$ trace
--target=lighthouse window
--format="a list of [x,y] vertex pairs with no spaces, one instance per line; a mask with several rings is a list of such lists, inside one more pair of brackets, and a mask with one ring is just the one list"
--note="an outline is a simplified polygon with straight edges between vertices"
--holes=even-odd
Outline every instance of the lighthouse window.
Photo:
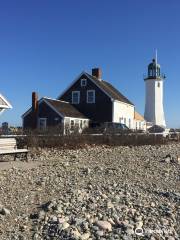
[[157,85],[158,85],[159,88],[160,86],[160,82],[159,81]]

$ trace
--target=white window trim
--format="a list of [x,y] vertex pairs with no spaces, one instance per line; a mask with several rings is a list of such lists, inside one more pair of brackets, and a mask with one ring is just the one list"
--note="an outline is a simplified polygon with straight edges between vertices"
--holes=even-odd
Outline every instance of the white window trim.
[[[87,79],[83,78],[82,80],[81,78],[81,87],[83,87],[87,86]],[[84,84],[83,85],[83,83],[84,83]]]
[[[79,104],[80,102],[80,91],[72,91],[72,104]],[[74,93],[78,93],[78,102],[74,102],[73,99],[73,95]]]
[[[93,103],[95,103],[95,90],[87,90],[87,95],[86,102],[90,104]],[[93,101],[91,102],[88,101],[88,93],[91,93],[89,92],[93,92]]]

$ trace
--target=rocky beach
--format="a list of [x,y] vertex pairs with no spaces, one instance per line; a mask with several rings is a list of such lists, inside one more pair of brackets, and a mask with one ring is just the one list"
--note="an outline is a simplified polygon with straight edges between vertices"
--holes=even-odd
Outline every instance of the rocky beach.
[[158,239],[173,240],[180,239],[180,144],[174,143],[172,144],[157,146],[121,146],[117,147],[99,146],[86,146],[82,149],[76,150],[41,149],[31,149],[27,163],[19,160],[13,162],[10,157],[4,157],[0,163],[0,240],[7,240],[50,239],[89,240],[122,239],[126,240],[137,239],[147,239],[154,240]]

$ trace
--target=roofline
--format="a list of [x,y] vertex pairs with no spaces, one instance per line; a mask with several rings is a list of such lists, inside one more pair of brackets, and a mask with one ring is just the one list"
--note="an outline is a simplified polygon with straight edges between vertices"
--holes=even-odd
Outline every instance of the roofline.
[[31,112],[32,108],[31,106],[22,116],[21,114],[21,118],[23,118],[29,114]]
[[134,106],[136,105],[132,104],[122,101],[114,99],[113,100],[114,103],[116,101],[130,106],[136,107]]
[[80,78],[83,74],[86,74],[86,72],[82,71],[84,72],[80,72],[82,73],[78,75],[79,76],[75,78],[71,83],[70,85],[69,83],[69,86],[65,88],[65,89],[57,98],[58,101],[60,97],[61,98],[66,91]]
[[[53,109],[57,114],[64,118],[64,115],[60,114],[47,100],[46,102],[46,98],[48,100],[48,99],[53,100],[55,99],[52,99],[46,97],[42,97],[38,102],[38,106],[44,101],[47,105]],[[23,118],[29,114],[32,110],[32,107],[31,107],[20,117]],[[56,100],[54,101],[59,101],[57,100]]]
[[[63,118],[69,118],[82,119],[89,119],[85,117],[86,118],[80,117],[75,117],[67,116],[63,114],[62,114],[55,109],[54,106],[50,105],[52,104],[47,101],[45,100],[47,99],[43,100],[46,102],[49,107],[50,107],[58,114]],[[55,100],[55,101],[64,102],[69,104],[71,103],[59,100]],[[49,99],[52,100],[54,99]]]
[[131,106],[135,106],[134,104],[130,104],[123,101],[120,101],[116,99],[112,98],[112,96],[111,96],[103,89],[96,83],[90,74],[89,74],[84,71],[78,76],[78,77],[73,80],[73,82],[71,82],[71,84],[62,92],[63,93],[59,95],[58,98],[61,98],[68,89],[72,86],[73,86],[74,83],[79,80],[80,77],[84,74],[100,89],[110,98],[112,102],[116,101],[119,102],[124,103]]
[[[85,118],[81,117],[76,117],[66,116],[57,111],[54,107],[55,106],[50,105],[52,104],[47,101],[48,99],[50,100],[62,102],[69,103],[69,104],[71,103],[59,100],[49,98],[45,97],[41,98],[38,102],[38,106],[43,102],[44,102],[54,111],[61,117],[64,118],[69,118],[80,119],[84,119],[89,120],[89,118],[83,117]],[[32,111],[32,107],[24,113],[21,117],[22,118],[24,118],[26,116]]]
[[[134,120],[141,121],[145,121],[146,123],[146,121],[143,115],[142,115],[138,112],[135,110],[134,113]],[[136,119],[135,116],[137,113],[143,120]]]
[[52,103],[50,103],[45,99],[43,99],[45,103],[57,113],[60,117],[64,118],[65,116],[59,112],[54,108],[55,107],[50,104]]
[[112,102],[114,100],[109,94],[96,83],[93,79],[90,74],[89,74],[84,71],[79,75],[78,74],[78,78],[77,76],[66,89],[57,97],[57,99],[61,98],[68,89],[73,86],[74,83],[79,80],[79,79],[83,74],[87,76],[86,77],[90,79],[100,90],[101,88],[101,92],[102,90],[111,100]]
[[4,111],[5,109],[2,109],[0,112],[0,116]]
[[71,104],[69,102],[61,100],[51,98],[47,97],[44,97],[42,98],[55,101],[68,103]]
[[[100,91],[103,91],[111,100],[112,101],[116,100],[111,97],[113,96],[111,96],[103,89],[96,83],[96,80],[95,82],[91,75],[87,73],[88,75],[86,76],[90,77],[91,81],[98,87],[102,90]],[[97,81],[102,81],[103,83],[103,80],[99,80]]]
[[[32,111],[32,107],[31,107],[20,117],[23,118],[26,116]],[[38,107],[39,105],[39,104],[42,100],[44,98],[40,98],[42,99],[38,100]]]
[[[2,98],[2,100],[8,105],[6,106],[2,105],[3,107],[1,108],[12,109],[12,105],[5,99],[6,98],[2,96],[4,95],[0,94],[0,98]],[[1,106],[1,105],[0,104],[0,106]]]

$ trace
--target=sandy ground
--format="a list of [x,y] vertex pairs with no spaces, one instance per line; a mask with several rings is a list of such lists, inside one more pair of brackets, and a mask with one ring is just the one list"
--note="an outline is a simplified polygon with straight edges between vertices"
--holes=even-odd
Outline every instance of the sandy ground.
[[0,171],[7,170],[12,168],[23,169],[21,170],[26,170],[30,169],[35,168],[40,165],[40,162],[31,161],[25,162],[27,161],[19,161],[21,160],[13,161],[9,161],[0,159]]

